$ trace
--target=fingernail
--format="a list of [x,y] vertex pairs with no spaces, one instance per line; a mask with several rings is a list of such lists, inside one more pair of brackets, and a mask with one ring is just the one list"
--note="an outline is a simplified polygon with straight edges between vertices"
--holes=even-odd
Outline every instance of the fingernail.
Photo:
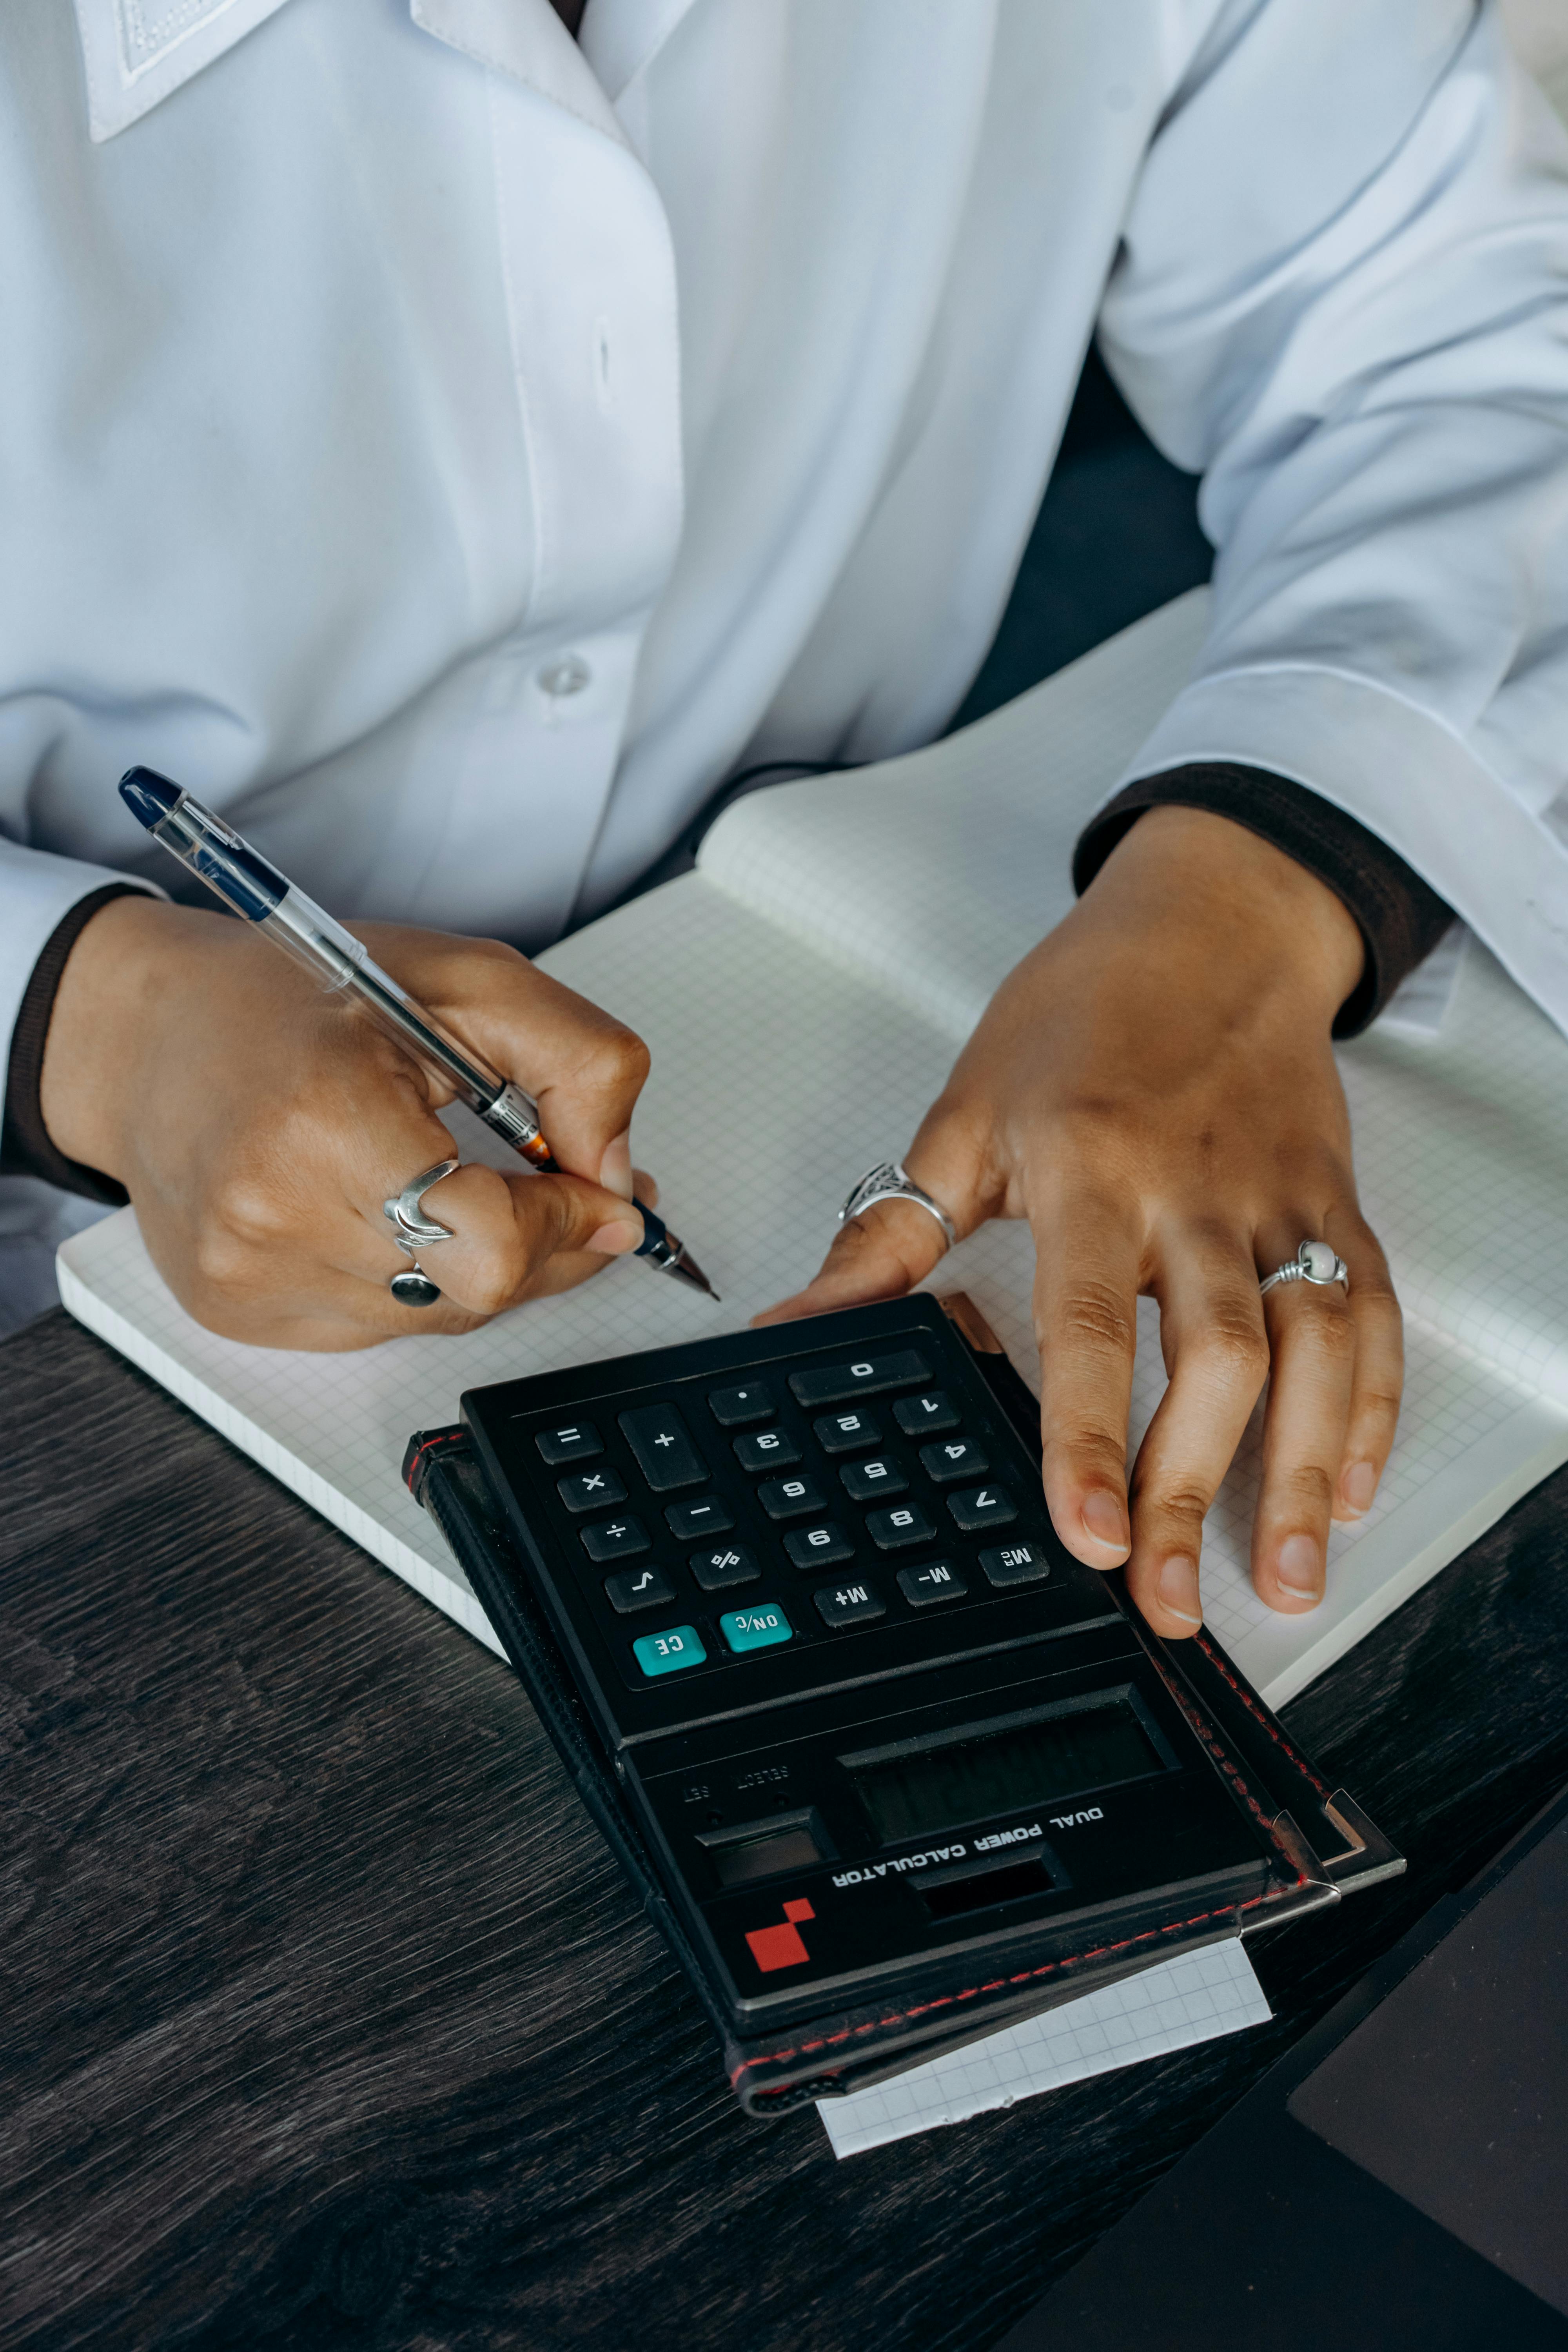
[[1370,1507],[1374,1497],[1377,1483],[1376,1466],[1369,1461],[1362,1461],[1352,1465],[1344,1473],[1342,1481],[1342,1492],[1346,1507],[1359,1515],[1364,1514]]
[[643,1234],[637,1227],[620,1221],[610,1221],[602,1225],[590,1235],[584,1245],[589,1250],[608,1255],[626,1254],[636,1249],[643,1240]]
[[1303,1533],[1288,1537],[1279,1549],[1276,1570],[1277,1580],[1281,1589],[1299,1597],[1317,1600],[1322,1584],[1322,1564],[1320,1548],[1314,1539]]
[[1123,1555],[1130,1549],[1130,1536],[1125,1508],[1120,1498],[1108,1490],[1093,1490],[1085,1498],[1080,1507],[1080,1518],[1087,1532],[1095,1542]]
[[630,1128],[617,1135],[606,1147],[602,1158],[599,1179],[602,1187],[627,1199],[633,1196],[633,1177],[630,1143]]
[[1193,1624],[1203,1622],[1196,1561],[1184,1555],[1174,1555],[1163,1563],[1157,1579],[1156,1592],[1162,1607],[1169,1613]]

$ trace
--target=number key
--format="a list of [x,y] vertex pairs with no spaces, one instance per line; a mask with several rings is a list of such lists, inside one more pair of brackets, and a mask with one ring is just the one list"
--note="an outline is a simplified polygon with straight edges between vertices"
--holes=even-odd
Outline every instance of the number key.
[[809,1570],[839,1565],[854,1557],[854,1546],[833,1523],[824,1523],[792,1530],[784,1537],[784,1550],[796,1568]]
[[775,1428],[738,1437],[732,1442],[734,1453],[742,1469],[752,1473],[772,1468],[782,1468],[799,1462],[800,1449],[787,1432]]
[[932,1391],[899,1401],[894,1407],[895,1418],[900,1430],[910,1436],[930,1436],[955,1428],[960,1416],[945,1391]]
[[824,1498],[813,1481],[804,1476],[794,1476],[764,1482],[758,1489],[758,1500],[770,1517],[776,1520],[805,1516],[820,1511],[824,1507]]
[[983,1450],[973,1439],[953,1437],[922,1446],[920,1454],[921,1465],[934,1484],[945,1485],[965,1477],[984,1476],[989,1468],[988,1460]]
[[958,1528],[964,1532],[972,1532],[1009,1524],[1016,1517],[1016,1507],[1005,1491],[997,1486],[986,1486],[950,1496],[947,1506]]
[[840,1479],[847,1494],[855,1502],[865,1503],[903,1493],[907,1487],[907,1478],[899,1465],[889,1457],[879,1456],[862,1462],[847,1465],[839,1471]]
[[923,1511],[912,1504],[873,1512],[868,1516],[867,1528],[874,1544],[882,1550],[901,1549],[931,1539],[935,1531]]
[[832,1456],[864,1451],[881,1443],[881,1430],[875,1417],[864,1412],[847,1411],[839,1413],[822,1416],[813,1423],[814,1434],[824,1452]]

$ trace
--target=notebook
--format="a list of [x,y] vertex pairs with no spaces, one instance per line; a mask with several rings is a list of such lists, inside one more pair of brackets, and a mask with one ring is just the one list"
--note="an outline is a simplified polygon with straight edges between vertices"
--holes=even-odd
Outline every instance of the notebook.
[[[637,1157],[660,1178],[665,1209],[723,1295],[721,1306],[624,1260],[573,1295],[523,1307],[466,1339],[413,1338],[350,1357],[257,1351],[204,1332],[175,1303],[149,1262],[132,1211],[119,1213],[62,1245],[58,1278],[67,1307],[478,1638],[496,1643],[470,1590],[397,1475],[408,1433],[455,1419],[461,1389],[735,1327],[811,1276],[849,1185],[869,1163],[900,1154],[998,981],[1068,906],[1071,843],[1190,670],[1204,633],[1206,591],[1171,604],[1002,710],[931,747],[874,767],[760,791],[732,806],[707,835],[697,869],[577,933],[542,959],[549,971],[638,1027],[653,1049],[653,1073],[635,1125]],[[1373,1032],[1342,1049],[1364,1205],[1389,1254],[1407,1318],[1408,1383],[1398,1438],[1377,1504],[1365,1521],[1332,1534],[1326,1600],[1308,1617],[1279,1617],[1257,1601],[1246,1575],[1247,1531],[1258,1482],[1257,1421],[1207,1520],[1202,1571],[1208,1622],[1273,1706],[1297,1692],[1568,1454],[1568,1045],[1477,943],[1457,940]],[[995,1223],[949,1254],[931,1286],[969,1291],[1032,1383],[1038,1375],[1028,1308],[1033,1253],[1026,1228]],[[1164,1386],[1152,1307],[1142,1318],[1131,1433],[1140,1435]],[[460,1108],[448,1120],[465,1155],[508,1162],[504,1148]]]

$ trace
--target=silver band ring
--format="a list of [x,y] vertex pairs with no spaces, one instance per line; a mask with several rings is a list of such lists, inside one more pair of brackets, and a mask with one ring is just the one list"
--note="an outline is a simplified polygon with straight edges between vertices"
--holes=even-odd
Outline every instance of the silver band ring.
[[909,1176],[901,1163],[877,1163],[858,1181],[837,1214],[840,1226],[881,1201],[899,1199],[910,1201],[927,1212],[941,1225],[947,1249],[954,1246],[959,1239],[954,1224],[938,1202]]
[[391,1276],[388,1288],[400,1304],[419,1307],[433,1305],[442,1295],[438,1287],[416,1264],[416,1253],[452,1236],[452,1231],[423,1210],[423,1193],[457,1170],[461,1162],[456,1158],[448,1158],[418,1174],[396,1197],[384,1201],[383,1213],[392,1226],[395,1242],[414,1264]]
[[1328,1286],[1339,1281],[1348,1296],[1350,1286],[1348,1270],[1343,1260],[1325,1242],[1302,1239],[1295,1258],[1283,1264],[1260,1281],[1260,1294],[1266,1294],[1277,1286],[1304,1282],[1315,1286]]

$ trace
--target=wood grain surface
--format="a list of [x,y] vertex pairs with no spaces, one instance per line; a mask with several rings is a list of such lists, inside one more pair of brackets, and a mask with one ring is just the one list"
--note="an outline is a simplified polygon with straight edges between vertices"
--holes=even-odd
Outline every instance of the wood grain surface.
[[1409,1853],[1410,1875],[1252,1948],[1279,2017],[1273,2025],[837,2165],[813,2113],[761,2125],[735,2109],[697,2007],[609,1863],[510,1672],[58,1312],[0,1347],[5,1465],[0,1542],[0,2341],[8,2347],[374,2347],[700,2352],[960,2352],[992,2345],[1026,2306],[1442,1891],[1465,1880],[1568,1774],[1568,1473],[1546,1486],[1286,1711],[1292,1728]]

